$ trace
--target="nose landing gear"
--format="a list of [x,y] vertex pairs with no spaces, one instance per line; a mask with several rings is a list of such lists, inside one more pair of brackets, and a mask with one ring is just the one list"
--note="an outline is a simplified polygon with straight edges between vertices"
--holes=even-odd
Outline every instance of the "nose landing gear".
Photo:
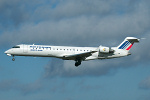
[[12,58],[12,61],[15,61],[15,58]]
[[13,55],[12,61],[15,61],[15,59]]

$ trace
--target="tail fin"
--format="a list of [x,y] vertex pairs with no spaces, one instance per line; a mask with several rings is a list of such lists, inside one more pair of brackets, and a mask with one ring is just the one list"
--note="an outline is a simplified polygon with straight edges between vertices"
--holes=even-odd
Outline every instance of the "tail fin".
[[121,49],[129,51],[135,42],[139,42],[140,39],[133,37],[126,37],[124,41],[118,46],[118,49]]

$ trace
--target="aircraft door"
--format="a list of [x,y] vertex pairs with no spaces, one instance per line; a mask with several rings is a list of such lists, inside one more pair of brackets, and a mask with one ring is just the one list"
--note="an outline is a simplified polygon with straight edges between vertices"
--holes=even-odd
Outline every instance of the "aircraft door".
[[28,52],[28,45],[23,45],[23,52],[26,53]]

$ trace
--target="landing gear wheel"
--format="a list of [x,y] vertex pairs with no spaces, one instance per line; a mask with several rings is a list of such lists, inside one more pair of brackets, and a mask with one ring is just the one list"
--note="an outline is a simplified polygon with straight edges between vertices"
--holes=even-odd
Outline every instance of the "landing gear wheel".
[[75,65],[77,68],[79,66],[77,62],[76,61]]
[[76,68],[77,67],[81,64],[81,61],[76,61],[75,64]]
[[15,61],[15,58],[12,58],[12,61]]

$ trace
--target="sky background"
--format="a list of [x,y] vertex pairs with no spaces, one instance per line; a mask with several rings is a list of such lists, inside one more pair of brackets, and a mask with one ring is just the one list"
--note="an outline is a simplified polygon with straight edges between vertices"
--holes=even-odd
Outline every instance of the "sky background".
[[[150,1],[148,0],[0,0],[0,72],[0,100],[150,100],[150,51],[149,53],[150,47]],[[14,57],[17,59],[13,62],[11,61],[12,57],[8,57],[4,52],[6,50],[17,44],[42,44],[47,45],[70,46],[85,46],[98,47],[99,45],[108,46],[117,46],[128,36],[133,36],[139,38],[146,38],[145,40],[141,40],[140,43],[134,45],[131,51],[132,55],[130,56],[117,59],[102,60],[84,61],[77,69],[74,65],[74,61],[64,61],[60,59],[53,58],[29,57]]]

